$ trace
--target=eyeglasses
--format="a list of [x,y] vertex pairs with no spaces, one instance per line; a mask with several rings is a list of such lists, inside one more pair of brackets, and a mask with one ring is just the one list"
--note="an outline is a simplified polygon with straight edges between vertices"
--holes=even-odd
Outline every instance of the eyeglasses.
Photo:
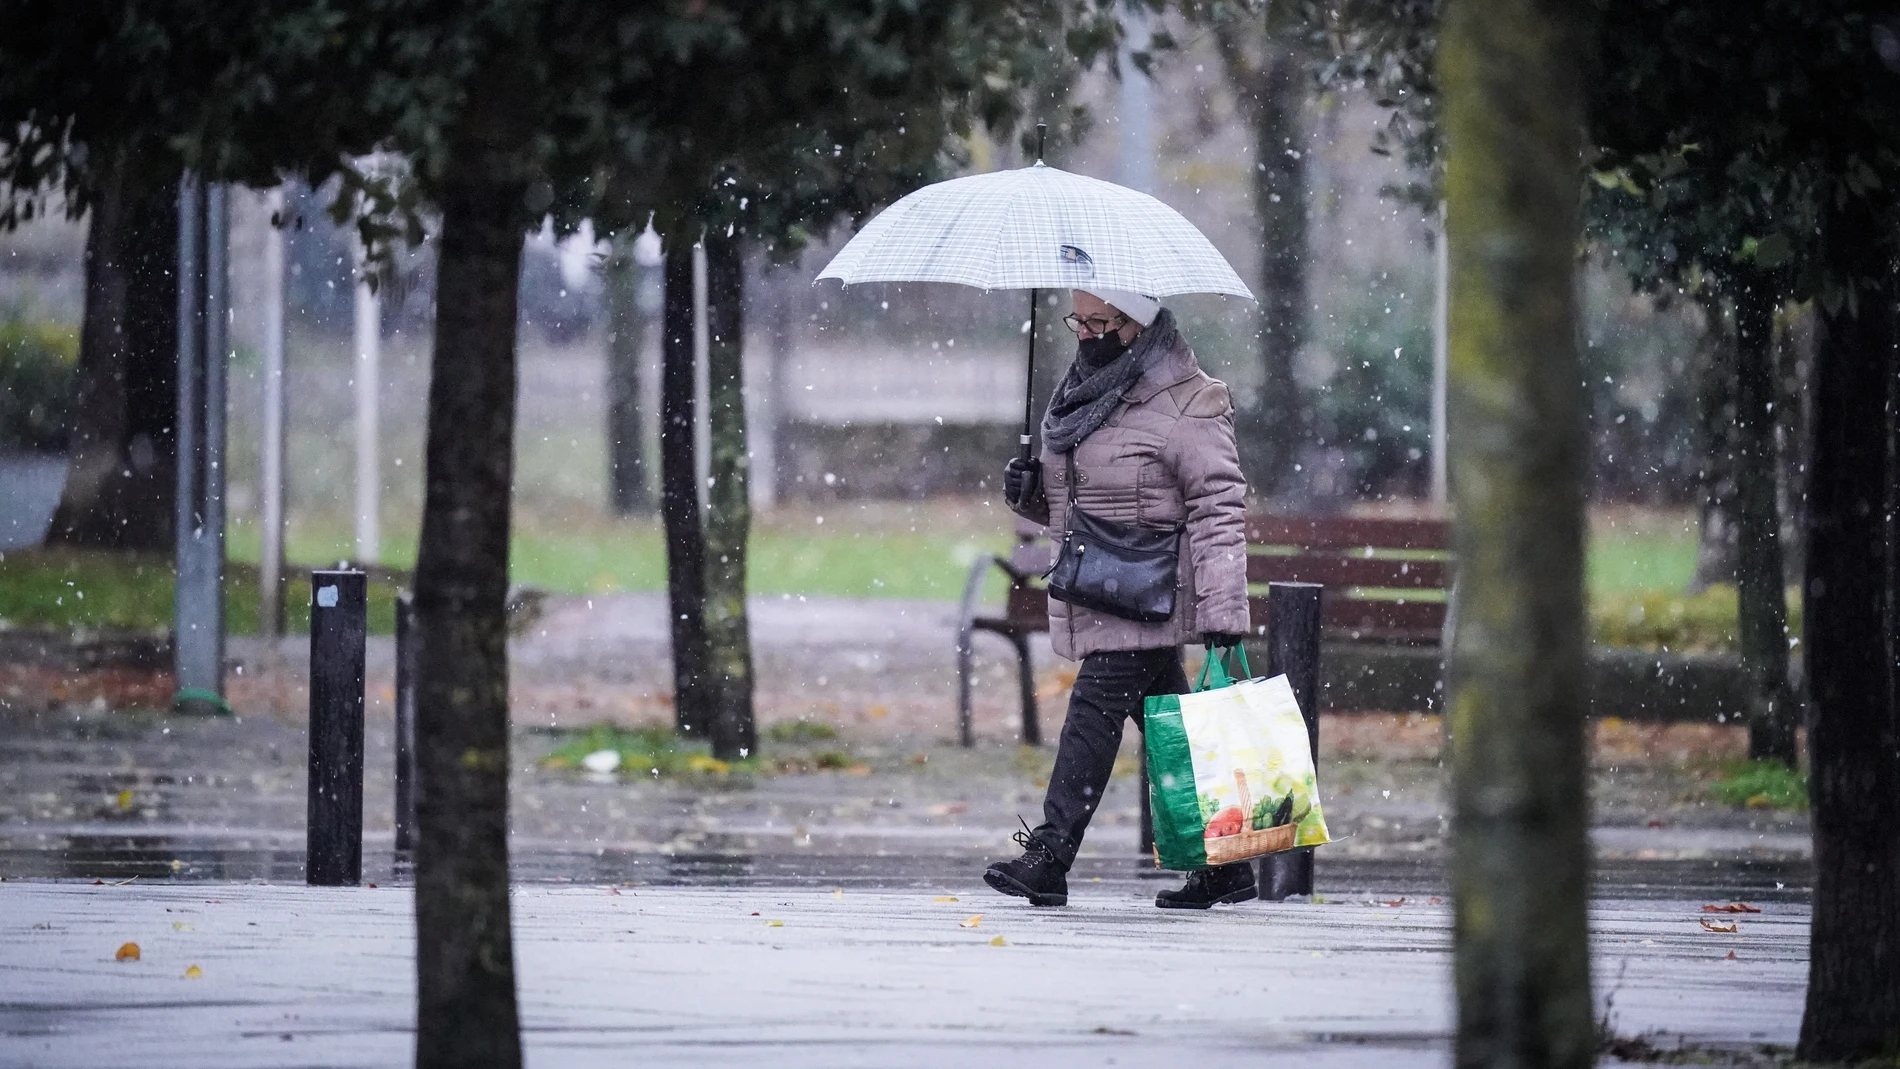
[[1091,335],[1104,335],[1129,321],[1127,315],[1119,315],[1112,317],[1081,317],[1072,313],[1063,317],[1063,322],[1071,332],[1079,335],[1085,327]]

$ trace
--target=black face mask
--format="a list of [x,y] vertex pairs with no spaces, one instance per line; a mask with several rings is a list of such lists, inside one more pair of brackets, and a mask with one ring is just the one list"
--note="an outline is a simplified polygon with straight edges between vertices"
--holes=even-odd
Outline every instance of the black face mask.
[[1100,336],[1078,340],[1077,360],[1084,368],[1097,369],[1105,366],[1121,355],[1129,347],[1117,331]]

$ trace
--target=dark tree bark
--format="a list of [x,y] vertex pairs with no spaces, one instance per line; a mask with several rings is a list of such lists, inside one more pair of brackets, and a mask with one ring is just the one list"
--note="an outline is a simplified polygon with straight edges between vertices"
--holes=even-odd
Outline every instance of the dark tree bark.
[[1804,1061],[1851,1062],[1900,1054],[1900,725],[1895,724],[1894,671],[1889,443],[1894,418],[1892,385],[1900,328],[1881,218],[1858,199],[1824,218],[1822,238],[1831,268],[1844,275],[1885,280],[1879,288],[1860,291],[1857,305],[1819,311],[1812,425],[1812,468],[1807,511],[1807,565],[1804,638],[1810,708],[1808,739],[1815,878],[1809,981],[1798,1055]]
[[1796,705],[1789,688],[1787,610],[1781,545],[1777,479],[1779,466],[1773,407],[1777,395],[1773,362],[1774,317],[1781,299],[1768,278],[1752,276],[1737,284],[1735,295],[1735,404],[1733,469],[1735,474],[1736,562],[1741,660],[1751,683],[1751,707],[1748,714],[1750,757],[1780,761],[1792,766],[1796,763]]
[[156,177],[139,153],[118,152],[105,172],[92,207],[85,262],[85,300],[68,477],[47,536],[48,543],[169,552],[175,541],[177,366],[177,176]]
[[1256,148],[1253,189],[1261,252],[1259,307],[1260,380],[1256,392],[1236,412],[1241,461],[1251,492],[1267,498],[1294,488],[1293,465],[1309,431],[1293,365],[1305,338],[1307,238],[1305,83],[1300,55],[1292,47],[1268,36],[1261,61],[1251,61],[1232,23],[1222,24],[1218,38],[1229,75],[1254,129]]
[[442,191],[436,322],[429,400],[424,511],[415,579],[415,606],[422,643],[418,666],[418,842],[415,860],[418,998],[416,1064],[420,1067],[519,1067],[521,1060],[508,893],[509,700],[506,617],[516,391],[517,298],[523,237],[519,217],[524,185],[506,164],[527,125],[502,73],[475,81],[453,139]]
[[732,761],[755,751],[757,743],[753,704],[752,663],[746,605],[746,557],[750,522],[747,437],[743,366],[745,280],[742,245],[738,238],[709,236],[706,241],[709,338],[708,366],[709,484],[706,524],[705,628],[708,648],[707,679],[713,698],[709,730],[715,757]]
[[609,331],[607,341],[608,391],[607,425],[611,506],[621,516],[649,513],[653,508],[644,453],[644,422],[640,408],[640,367],[646,340],[646,317],[638,305],[641,271],[632,254],[633,236],[625,234],[616,239],[604,270]]
[[1450,282],[1449,443],[1461,599],[1452,654],[1450,708],[1455,816],[1451,867],[1455,904],[1456,1065],[1465,1068],[1589,1067],[1595,1047],[1586,907],[1588,859],[1584,748],[1583,492],[1586,466],[1575,282],[1582,89],[1578,67],[1584,16],[1563,0],[1454,0],[1446,6],[1437,56],[1446,147]]
[[699,736],[710,732],[713,702],[707,686],[708,654],[705,618],[706,538],[697,484],[693,258],[692,245],[676,240],[665,256],[661,390],[661,511],[666,543],[676,725],[681,734]]

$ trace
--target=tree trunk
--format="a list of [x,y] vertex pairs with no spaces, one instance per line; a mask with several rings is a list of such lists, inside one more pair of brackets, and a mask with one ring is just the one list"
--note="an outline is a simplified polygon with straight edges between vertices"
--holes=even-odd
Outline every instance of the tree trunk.
[[705,627],[708,649],[708,681],[713,700],[709,727],[715,757],[725,760],[740,759],[757,749],[753,704],[752,664],[746,603],[746,555],[750,520],[747,437],[743,366],[745,280],[742,247],[738,238],[710,236],[706,239],[709,347],[708,357],[709,493],[706,526]]
[[639,306],[640,267],[632,256],[633,234],[617,236],[604,270],[609,331],[607,341],[608,387],[607,425],[611,505],[616,515],[648,514],[654,507],[647,483],[640,395],[640,368],[645,346],[647,318]]
[[1586,905],[1588,860],[1584,749],[1583,502],[1585,447],[1574,272],[1579,213],[1581,15],[1561,0],[1452,1],[1446,8],[1438,54],[1447,159],[1446,193],[1450,247],[1449,445],[1461,600],[1452,657],[1454,968],[1458,1010],[1455,1059],[1459,1067],[1587,1067],[1595,1057]]
[[1889,502],[1888,440],[1893,418],[1892,380],[1900,331],[1880,217],[1858,200],[1824,217],[1822,236],[1831,268],[1845,275],[1886,280],[1878,289],[1860,291],[1858,307],[1819,308],[1808,514],[1804,639],[1810,708],[1808,741],[1815,873],[1808,989],[1798,1054],[1803,1061],[1848,1062],[1900,1054],[1900,731],[1894,706]]
[[503,162],[522,137],[504,78],[477,80],[452,143],[442,200],[436,307],[454,312],[437,317],[429,397],[424,510],[415,580],[415,607],[422,642],[417,675],[418,842],[415,860],[418,998],[416,1061],[418,1067],[519,1067],[521,1060],[508,891],[509,704],[506,619],[516,390],[517,297],[523,236],[517,215],[524,190]]
[[94,200],[85,260],[85,301],[68,476],[46,538],[48,543],[170,552],[175,540],[177,372],[177,176],[155,179],[134,152],[120,151],[115,157]]
[[713,703],[706,684],[708,655],[705,622],[706,545],[697,484],[694,324],[693,248],[684,241],[675,241],[665,256],[661,390],[661,510],[666,542],[676,725],[681,734],[700,736],[710,731]]
[[1270,40],[1256,83],[1259,89],[1252,109],[1256,139],[1254,198],[1261,242],[1259,385],[1250,405],[1238,414],[1241,458],[1251,492],[1265,499],[1296,486],[1293,469],[1301,444],[1306,441],[1306,422],[1294,371],[1296,357],[1305,339],[1307,236],[1306,130],[1302,120],[1306,94],[1300,58],[1289,48]]
[[1215,39],[1242,108],[1254,125],[1256,155],[1252,186],[1261,252],[1259,307],[1259,379],[1251,396],[1243,395],[1235,416],[1242,465],[1251,492],[1266,499],[1298,488],[1293,468],[1308,430],[1293,369],[1305,336],[1307,236],[1307,178],[1305,156],[1308,134],[1303,120],[1306,97],[1301,57],[1290,42],[1302,28],[1296,20],[1274,19],[1270,11],[1265,21],[1263,59],[1257,64],[1250,58],[1242,22],[1217,22]]
[[1736,395],[1738,358],[1736,334],[1726,327],[1721,308],[1712,301],[1706,311],[1708,330],[1698,397],[1700,468],[1700,537],[1695,569],[1687,591],[1694,595],[1717,585],[1736,582],[1738,561],[1737,476],[1739,443],[1737,437]]
[[1777,395],[1773,362],[1774,317],[1781,300],[1767,278],[1755,277],[1745,280],[1735,291],[1735,454],[1731,466],[1735,474],[1736,559],[1741,659],[1752,689],[1748,723],[1750,757],[1796,764],[1796,705],[1789,689],[1787,610],[1781,547],[1777,479],[1779,467],[1773,407]]

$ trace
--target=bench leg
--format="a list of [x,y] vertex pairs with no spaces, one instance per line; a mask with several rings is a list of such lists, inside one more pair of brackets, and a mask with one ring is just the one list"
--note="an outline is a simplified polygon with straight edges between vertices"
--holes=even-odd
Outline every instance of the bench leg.
[[967,625],[959,629],[956,648],[957,662],[957,695],[958,741],[963,748],[970,748],[974,746],[972,699],[973,651],[973,629]]
[[1042,742],[1032,660],[1028,634],[1017,633],[1010,636],[1019,656],[1019,676],[1023,720],[1022,740],[1025,745],[1040,746]]

